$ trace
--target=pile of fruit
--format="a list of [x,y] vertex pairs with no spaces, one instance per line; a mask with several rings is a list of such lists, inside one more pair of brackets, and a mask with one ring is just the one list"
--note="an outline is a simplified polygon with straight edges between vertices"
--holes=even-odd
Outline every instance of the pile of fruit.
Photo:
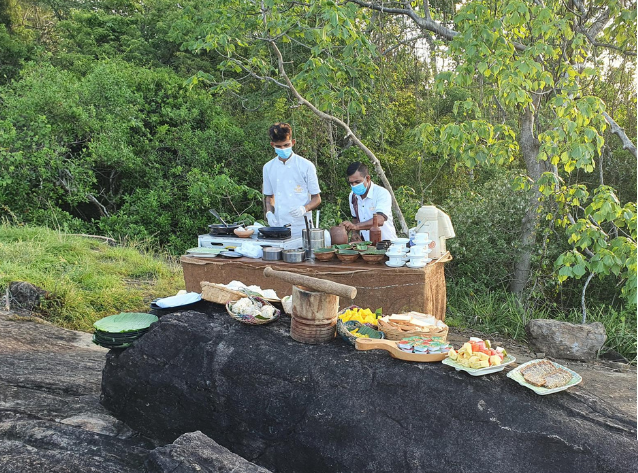
[[343,322],[352,321],[356,321],[362,324],[368,324],[372,325],[376,327],[379,323],[377,321],[379,314],[373,312],[369,309],[353,308],[345,311],[343,314],[339,315],[339,319]]
[[485,368],[502,364],[504,358],[507,354],[505,350],[501,346],[494,349],[491,348],[490,341],[472,337],[469,342],[467,342],[456,352],[453,348],[449,352],[449,358],[455,361],[463,366],[475,369]]

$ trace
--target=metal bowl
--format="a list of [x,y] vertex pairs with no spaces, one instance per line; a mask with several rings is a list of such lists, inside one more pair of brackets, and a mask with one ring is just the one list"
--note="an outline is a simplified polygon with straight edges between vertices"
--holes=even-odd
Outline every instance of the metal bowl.
[[262,260],[267,261],[274,261],[281,260],[282,258],[282,248],[278,247],[264,247],[263,249],[263,253]]
[[303,261],[305,252],[304,250],[296,249],[290,249],[288,250],[283,250],[283,261],[289,263],[298,263]]

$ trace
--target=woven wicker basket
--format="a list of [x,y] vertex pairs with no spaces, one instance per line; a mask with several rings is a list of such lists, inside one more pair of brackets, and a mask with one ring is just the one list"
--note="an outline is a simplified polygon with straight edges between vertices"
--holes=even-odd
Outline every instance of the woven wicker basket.
[[[338,317],[336,327],[337,333],[347,342],[354,346],[356,341],[357,337],[349,331],[357,328],[366,327],[378,333],[379,337],[375,337],[372,332],[368,331],[370,338],[385,338],[384,333],[379,330],[377,330],[369,324],[364,325],[357,321],[350,321],[344,322]],[[338,316],[343,314],[349,310],[356,309],[361,309],[359,306],[351,305],[339,311]]]
[[260,306],[260,308],[267,305],[273,307],[275,311],[274,313],[274,317],[270,319],[261,319],[256,317],[252,315],[248,315],[240,314],[233,312],[231,308],[231,302],[226,302],[226,309],[230,316],[236,320],[243,323],[253,325],[260,325],[269,323],[274,321],[278,319],[281,315],[281,311],[264,299],[260,297],[252,296],[242,296],[247,297]]
[[212,302],[225,305],[229,302],[239,300],[247,295],[238,291],[232,290],[218,284],[211,283],[207,281],[201,282],[202,294],[202,299]]
[[379,325],[379,330],[385,334],[385,338],[389,340],[401,340],[408,337],[417,336],[433,336],[440,337],[444,342],[447,338],[448,332],[449,330],[447,326],[444,328],[437,326],[430,326],[428,331],[420,328],[410,329],[404,326],[402,327],[398,324],[390,322],[389,323],[379,319],[378,323]]

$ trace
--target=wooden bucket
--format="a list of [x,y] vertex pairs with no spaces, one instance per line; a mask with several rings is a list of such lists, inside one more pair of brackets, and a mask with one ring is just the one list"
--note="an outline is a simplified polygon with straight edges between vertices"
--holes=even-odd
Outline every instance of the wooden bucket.
[[330,341],[335,338],[337,317],[339,301],[339,297],[333,294],[329,294],[322,292],[313,292],[303,287],[293,286],[292,305],[291,337],[295,340],[303,343],[314,344],[318,344]]

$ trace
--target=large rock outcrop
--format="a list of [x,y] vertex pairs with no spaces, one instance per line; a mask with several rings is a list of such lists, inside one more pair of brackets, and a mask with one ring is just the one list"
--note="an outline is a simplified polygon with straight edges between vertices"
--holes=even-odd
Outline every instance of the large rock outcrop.
[[89,334],[66,330],[46,324],[32,322],[27,319],[0,314],[0,473],[137,473],[141,471],[146,457],[155,444],[137,435],[100,405],[100,377],[107,350],[93,345]]
[[103,374],[102,403],[117,417],[144,434],[170,442],[182,434],[199,430],[243,458],[276,472],[377,472],[382,471],[529,472],[633,472],[638,461],[635,421],[578,387],[549,396],[540,396],[508,379],[503,372],[483,377],[472,377],[438,363],[410,363],[392,359],[385,351],[358,352],[340,340],[318,346],[299,344],[289,337],[289,319],[284,318],[268,326],[246,326],[233,320],[217,305],[207,313],[185,312],[165,316],[143,337],[126,351],[109,353]]

